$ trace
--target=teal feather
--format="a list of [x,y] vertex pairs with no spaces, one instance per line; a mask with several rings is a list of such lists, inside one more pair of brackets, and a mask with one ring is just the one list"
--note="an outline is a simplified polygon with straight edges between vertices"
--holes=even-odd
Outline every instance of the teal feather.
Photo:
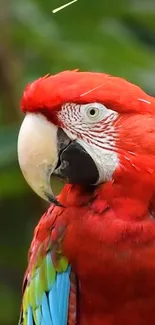
[[49,300],[50,310],[52,317],[53,325],[60,325],[59,311],[58,306],[58,293],[56,287],[56,281],[53,286],[52,287],[52,288],[49,293]]
[[51,252],[48,252],[39,267],[33,272],[33,276],[30,281],[26,288],[24,296],[23,310],[24,320],[23,325],[67,325],[68,313],[69,296],[70,288],[70,275],[71,269],[69,265],[66,269],[67,264],[65,259],[61,259],[61,261],[59,269],[62,269],[62,271],[56,271],[51,258]]
[[48,300],[46,295],[44,292],[42,299],[42,305],[41,303],[42,313],[44,321],[45,324],[49,324],[53,325],[53,324],[50,312]]
[[61,320],[62,324],[67,324],[67,315],[66,310],[68,310],[69,297],[70,287],[70,280],[69,278],[71,269],[68,267],[67,271],[62,273],[63,274],[57,274],[57,290],[59,293],[59,298],[58,302],[59,308],[59,312],[61,316]]
[[30,306],[28,309],[27,323],[28,321],[27,325],[34,325],[33,320],[32,310]]
[[[25,291],[24,291],[22,308],[23,308],[20,320],[20,325],[67,325],[69,306],[69,296],[71,288],[70,281],[71,268],[68,264],[66,257],[62,255],[61,242],[63,238],[63,232],[62,234],[63,227],[57,227],[55,231],[53,227],[54,235],[48,233],[49,221],[46,214],[43,217],[43,223],[44,227],[39,229],[37,226],[35,233],[35,236],[31,246],[30,253],[29,266],[25,278],[24,285]],[[43,230],[44,235],[46,220],[47,222],[47,233],[50,237],[39,241],[38,239],[45,238],[38,234]],[[54,238],[54,245],[52,242],[52,238]]]

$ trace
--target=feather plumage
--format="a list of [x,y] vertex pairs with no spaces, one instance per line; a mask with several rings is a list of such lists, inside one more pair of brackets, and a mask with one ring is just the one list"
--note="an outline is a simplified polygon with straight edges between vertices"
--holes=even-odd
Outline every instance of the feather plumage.
[[[60,195],[60,201],[64,207],[51,207],[48,212],[44,215],[36,229],[30,251],[28,267],[25,278],[22,316],[26,325],[50,325],[85,325],[89,324],[94,325],[155,325],[155,224],[154,220],[155,212],[155,127],[155,99],[136,86],[122,79],[103,74],[72,71],[67,71],[56,75],[41,78],[27,87],[21,101],[21,107],[24,112],[42,113],[52,123],[66,130],[60,112],[64,103],[70,103],[64,114],[74,113],[74,103],[80,104],[80,114],[79,125],[83,117],[83,103],[103,103],[105,109],[111,109],[118,113],[116,119],[112,121],[109,128],[113,130],[114,140],[109,152],[116,153],[118,159],[114,170],[106,182],[96,186],[65,185]],[[92,145],[89,135],[85,132],[87,124],[85,122],[79,134],[75,134],[76,123],[70,118],[67,127],[67,134],[72,131],[73,138],[82,139],[90,150]],[[91,129],[95,138],[95,149],[98,153],[98,157],[102,155],[100,144],[102,140],[102,135],[97,127],[103,123],[105,133],[110,122],[104,119],[99,124],[95,124],[94,130],[91,123]],[[111,136],[109,132],[108,140],[111,145]],[[112,163],[109,157],[108,164]]]
[[[31,246],[30,253],[29,265],[25,276],[22,309],[20,324],[27,325],[66,325],[68,318],[70,287],[70,280],[71,268],[68,263],[67,259],[63,256],[61,248],[61,243],[63,239],[62,231],[62,227],[55,228],[53,224],[53,219],[55,222],[55,217],[48,220],[49,216],[49,212],[43,216],[43,217],[35,232],[34,239]],[[52,230],[49,232],[49,223]],[[49,237],[45,238],[45,234],[49,235]],[[51,210],[54,212],[53,206]],[[44,237],[45,241],[41,241]],[[53,235],[53,241],[51,240]]]

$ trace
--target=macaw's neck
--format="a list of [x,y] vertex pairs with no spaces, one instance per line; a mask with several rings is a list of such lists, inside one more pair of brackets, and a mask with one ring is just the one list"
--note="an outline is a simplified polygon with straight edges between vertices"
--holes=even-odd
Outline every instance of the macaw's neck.
[[150,218],[151,215],[155,215],[155,205],[154,201],[155,191],[155,185],[134,179],[124,179],[120,178],[115,180],[104,183],[97,186],[91,187],[87,187],[76,185],[72,185],[68,184],[64,186],[59,198],[60,202],[65,206],[88,206],[97,212],[101,213],[107,208],[112,208],[115,214],[116,218],[119,218],[123,220],[133,220],[138,221]]

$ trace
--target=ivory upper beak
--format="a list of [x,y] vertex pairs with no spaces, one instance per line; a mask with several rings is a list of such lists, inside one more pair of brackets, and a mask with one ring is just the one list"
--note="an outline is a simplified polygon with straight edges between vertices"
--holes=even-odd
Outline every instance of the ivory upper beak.
[[25,117],[21,126],[18,138],[18,158],[20,167],[25,178],[27,182],[34,191],[41,197],[46,200],[56,202],[56,200],[51,189],[50,180],[51,175],[56,167],[58,162],[57,137],[57,132],[58,128],[50,122],[43,116],[39,114],[28,113]]

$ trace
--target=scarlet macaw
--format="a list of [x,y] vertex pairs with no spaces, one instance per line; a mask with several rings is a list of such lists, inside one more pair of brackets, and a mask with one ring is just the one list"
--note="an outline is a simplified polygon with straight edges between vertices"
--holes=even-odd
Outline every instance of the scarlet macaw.
[[[44,199],[51,202],[51,206],[41,219],[35,230],[29,253],[29,261],[23,285],[23,298],[20,324],[29,325],[155,325],[155,319],[155,166],[155,99],[147,94],[141,89],[123,79],[100,73],[70,71],[66,71],[55,75],[40,78],[26,87],[21,100],[21,109],[26,114],[19,133],[18,146],[19,163],[24,176],[33,190]],[[50,186],[50,178],[53,173],[67,182],[59,196],[55,198]]]

